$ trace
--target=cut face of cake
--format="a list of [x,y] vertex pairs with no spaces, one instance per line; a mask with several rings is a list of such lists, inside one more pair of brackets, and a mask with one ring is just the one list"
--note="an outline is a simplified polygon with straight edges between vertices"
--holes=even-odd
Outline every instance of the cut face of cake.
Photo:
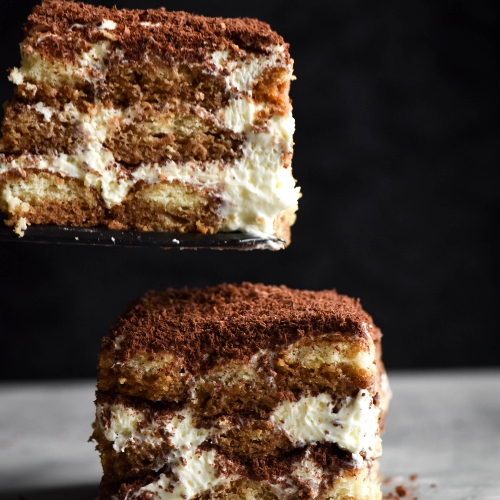
[[9,78],[16,86],[12,101],[6,105],[0,145],[0,209],[8,214],[7,225],[52,224],[84,226],[105,225],[113,229],[211,233],[237,231],[288,239],[300,195],[291,171],[294,123],[289,95],[293,66],[285,41],[266,24],[252,19],[211,18],[163,10],[117,10],[77,3],[50,1],[36,7],[26,23],[21,66],[12,70]]
[[261,500],[290,499],[372,500],[381,498],[377,461],[381,453],[381,434],[390,394],[381,357],[381,334],[357,301],[330,291],[314,292],[245,283],[241,285],[221,285],[217,287],[150,292],[133,304],[105,339],[100,356],[96,411],[93,437],[100,453],[104,474],[100,489],[100,500],[149,499],[257,499]]

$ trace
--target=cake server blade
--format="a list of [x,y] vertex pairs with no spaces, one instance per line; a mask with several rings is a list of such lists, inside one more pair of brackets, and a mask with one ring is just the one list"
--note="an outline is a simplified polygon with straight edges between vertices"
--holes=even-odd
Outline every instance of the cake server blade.
[[15,242],[105,246],[146,247],[160,247],[166,249],[227,249],[250,250],[260,249],[271,250],[277,250],[285,248],[285,240],[269,237],[260,237],[245,233],[220,233],[208,235],[193,233],[145,232],[133,230],[115,230],[99,227],[73,227],[49,225],[31,225],[24,232],[24,236],[20,237],[14,233],[13,229],[5,226],[0,222],[0,242]]

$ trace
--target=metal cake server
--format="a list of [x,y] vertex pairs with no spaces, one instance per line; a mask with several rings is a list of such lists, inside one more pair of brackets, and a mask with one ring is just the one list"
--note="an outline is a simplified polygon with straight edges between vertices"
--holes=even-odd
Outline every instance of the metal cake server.
[[277,250],[284,249],[285,241],[279,238],[267,237],[261,237],[246,233],[220,233],[208,235],[193,233],[145,232],[134,230],[114,230],[102,227],[73,227],[50,225],[30,225],[24,232],[24,236],[21,237],[15,233],[12,228],[3,225],[4,215],[0,215],[0,242],[19,242],[82,245],[140,247],[160,247],[166,249],[200,249]]

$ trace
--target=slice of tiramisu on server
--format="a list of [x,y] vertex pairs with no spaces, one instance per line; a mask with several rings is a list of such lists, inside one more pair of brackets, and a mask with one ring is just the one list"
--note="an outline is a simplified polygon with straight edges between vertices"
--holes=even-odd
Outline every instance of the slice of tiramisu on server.
[[289,94],[293,65],[286,42],[266,24],[252,19],[209,18],[180,12],[160,10],[118,10],[72,2],[48,1],[36,7],[25,25],[25,38],[21,45],[22,63],[9,74],[16,87],[12,101],[6,105],[0,145],[0,209],[8,214],[7,222],[20,233],[30,224],[54,224],[84,226],[106,225],[111,228],[206,233],[241,231],[263,236],[277,236],[289,241],[289,230],[294,221],[299,195],[291,170],[294,125]]
[[94,433],[104,472],[100,490],[100,500],[235,499],[296,499],[375,500],[381,498],[376,462],[381,453],[381,434],[389,397],[389,391],[381,356],[381,334],[357,301],[330,291],[315,292],[246,283],[205,288],[150,292],[130,307],[103,342],[100,358]]

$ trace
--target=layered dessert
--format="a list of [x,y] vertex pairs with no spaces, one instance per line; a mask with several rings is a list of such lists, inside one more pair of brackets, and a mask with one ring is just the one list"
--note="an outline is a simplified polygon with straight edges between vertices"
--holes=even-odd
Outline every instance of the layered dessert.
[[113,229],[209,233],[239,231],[289,240],[300,194],[291,171],[294,124],[289,94],[293,65],[286,42],[265,23],[251,19],[210,18],[179,12],[160,10],[118,10],[72,2],[48,1],[36,7],[25,25],[21,67],[11,70],[10,79],[16,86],[13,99],[6,104],[0,144],[0,209],[8,215],[6,223],[21,233],[30,223],[84,226],[104,225]]
[[381,435],[389,397],[389,390],[381,356],[381,333],[357,301],[330,291],[315,292],[245,283],[204,288],[150,292],[132,305],[103,341],[100,359],[93,438],[97,443],[104,474],[100,488],[100,500],[167,499],[260,500],[289,499],[374,500],[382,498],[376,462],[381,453]]

